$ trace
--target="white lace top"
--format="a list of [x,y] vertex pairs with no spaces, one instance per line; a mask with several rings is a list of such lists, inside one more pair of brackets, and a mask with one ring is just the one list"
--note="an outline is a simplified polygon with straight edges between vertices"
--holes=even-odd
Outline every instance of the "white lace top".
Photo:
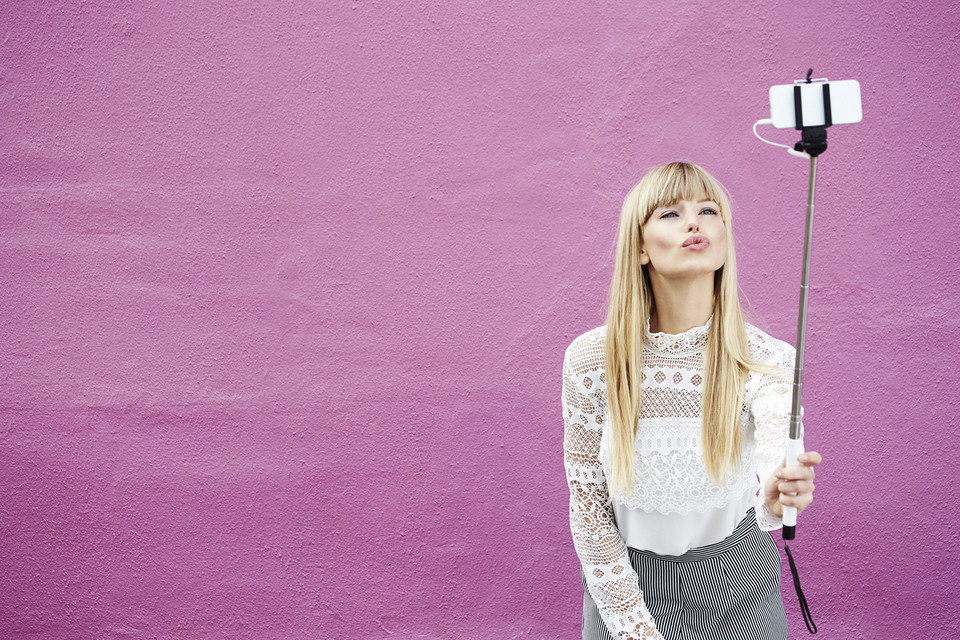
[[[718,542],[730,534],[751,507],[755,507],[759,528],[770,531],[782,525],[766,508],[757,490],[784,459],[791,406],[790,381],[752,372],[748,374],[741,420],[743,449],[740,473],[730,473],[722,487],[707,476],[701,441],[703,362],[710,320],[707,324],[676,335],[646,331],[643,344],[642,403],[634,454],[634,479],[629,495],[609,502],[605,478],[611,464],[606,425],[606,393],[604,363],[605,325],[577,337],[566,350],[563,367],[564,460],[570,493],[571,531],[589,589],[609,630],[618,638],[657,637],[626,551],[627,546],[667,555],[680,555],[690,549]],[[795,352],[791,346],[747,324],[748,341],[753,360],[793,372]]]

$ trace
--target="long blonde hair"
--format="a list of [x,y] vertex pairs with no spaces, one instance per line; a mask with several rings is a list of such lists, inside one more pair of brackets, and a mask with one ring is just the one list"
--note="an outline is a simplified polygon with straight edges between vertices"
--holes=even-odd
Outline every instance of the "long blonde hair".
[[673,205],[680,200],[710,200],[718,204],[727,235],[725,264],[715,273],[713,318],[708,335],[704,363],[702,439],[707,473],[716,482],[723,485],[729,468],[738,469],[741,462],[741,432],[739,420],[748,370],[758,368],[750,359],[744,320],[739,301],[729,199],[721,185],[701,167],[687,162],[674,162],[652,169],[626,196],[621,212],[607,323],[605,354],[608,423],[612,431],[612,472],[608,480],[612,494],[628,494],[633,481],[634,465],[634,446],[641,405],[642,338],[653,307],[654,300],[648,272],[639,259],[643,243],[643,225],[656,208]]

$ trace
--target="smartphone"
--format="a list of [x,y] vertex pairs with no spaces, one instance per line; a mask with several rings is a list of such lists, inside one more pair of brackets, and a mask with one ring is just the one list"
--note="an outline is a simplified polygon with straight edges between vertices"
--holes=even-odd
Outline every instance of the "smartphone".
[[861,94],[859,82],[855,80],[834,81],[836,82],[817,81],[772,86],[769,91],[772,125],[777,128],[796,128],[795,87],[800,87],[801,96],[802,122],[803,127],[822,126],[826,123],[823,97],[825,85],[829,85],[832,124],[847,124],[860,122],[862,118]]

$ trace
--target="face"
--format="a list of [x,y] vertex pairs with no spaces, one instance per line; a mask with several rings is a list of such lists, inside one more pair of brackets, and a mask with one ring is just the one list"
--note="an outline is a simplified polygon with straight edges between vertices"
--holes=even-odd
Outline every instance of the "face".
[[656,209],[643,226],[643,246],[641,254],[641,264],[646,265],[651,278],[663,279],[692,278],[710,276],[724,264],[727,252],[726,241],[726,231],[718,204],[712,201],[692,201],[682,200],[672,205]]

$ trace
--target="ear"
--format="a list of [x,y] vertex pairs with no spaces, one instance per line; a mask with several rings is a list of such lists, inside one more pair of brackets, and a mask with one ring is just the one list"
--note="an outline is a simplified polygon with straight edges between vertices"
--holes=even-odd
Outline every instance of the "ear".
[[641,249],[640,254],[640,263],[641,265],[645,265],[649,264],[650,260],[644,249]]

